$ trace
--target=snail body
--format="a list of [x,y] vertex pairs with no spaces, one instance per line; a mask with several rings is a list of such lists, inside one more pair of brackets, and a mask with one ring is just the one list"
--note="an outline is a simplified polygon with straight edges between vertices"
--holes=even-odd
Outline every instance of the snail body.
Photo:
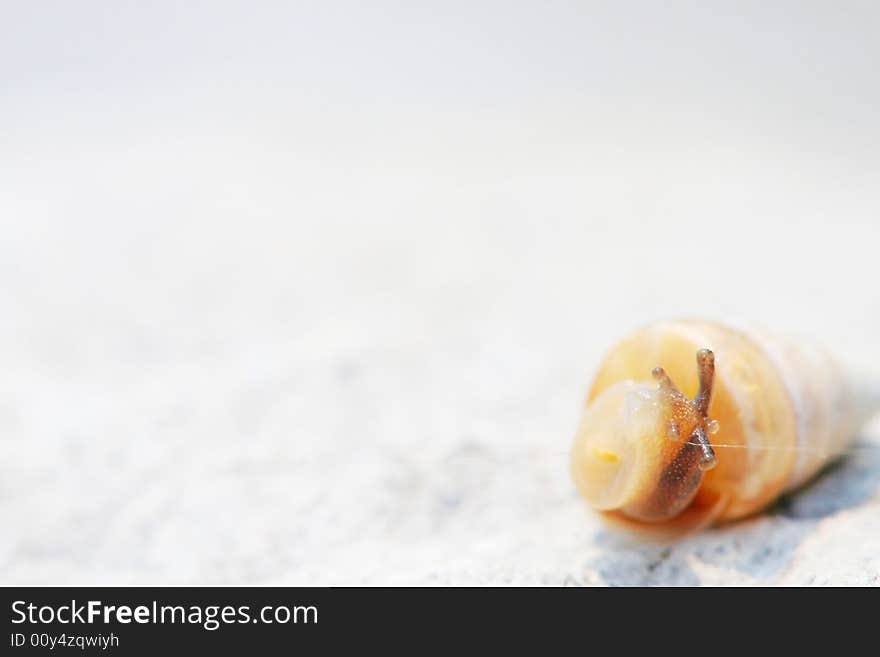
[[572,473],[575,484],[588,503],[614,524],[655,533],[675,533],[747,516],[763,509],[781,495],[800,486],[845,450],[872,408],[841,366],[823,350],[799,341],[702,321],[678,321],[651,325],[622,340],[608,353],[591,386],[572,451]]

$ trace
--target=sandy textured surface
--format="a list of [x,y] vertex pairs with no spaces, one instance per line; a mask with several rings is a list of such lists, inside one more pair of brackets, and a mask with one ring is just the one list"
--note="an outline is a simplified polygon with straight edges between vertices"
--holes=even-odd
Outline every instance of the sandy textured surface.
[[[582,397],[603,350],[624,332],[654,319],[684,316],[747,319],[823,340],[870,372],[880,373],[880,302],[876,288],[880,174],[873,19],[810,15],[799,22],[753,9],[738,22],[700,14],[696,6],[681,16],[632,22],[606,7],[599,26],[557,8],[536,20],[522,11],[503,20],[364,17],[342,28],[349,51],[318,38],[339,16],[308,24],[266,12],[246,23],[231,15],[191,43],[192,16],[175,29],[156,17],[124,16],[113,37],[59,45],[40,16],[24,16],[3,44],[7,80],[0,109],[0,583],[543,584],[880,584],[880,423],[863,431],[861,447],[808,488],[762,516],[670,546],[632,545],[606,533],[579,500],[568,476],[567,454]],[[126,33],[162,29],[163,53]],[[416,47],[432,34],[443,58]],[[85,31],[88,15],[58,24]],[[407,40],[389,38],[403,24]],[[85,54],[65,59],[64,46]]]

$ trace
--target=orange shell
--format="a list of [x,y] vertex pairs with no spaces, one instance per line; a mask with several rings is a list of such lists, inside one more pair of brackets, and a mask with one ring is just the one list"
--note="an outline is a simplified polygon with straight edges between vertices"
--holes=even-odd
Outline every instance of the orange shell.
[[[717,467],[707,473],[691,506],[660,529],[675,533],[715,522],[728,521],[755,513],[774,501],[781,494],[805,482],[844,449],[858,426],[852,407],[852,392],[840,368],[822,351],[802,343],[703,321],[680,321],[651,325],[623,340],[611,350],[598,371],[586,401],[587,405],[609,387],[623,380],[649,382],[653,366],[662,366],[686,396],[695,396],[699,382],[693,354],[702,347],[714,350],[716,357],[715,387],[709,415],[720,423],[720,430],[710,438],[718,457]],[[641,530],[643,524],[613,511],[603,513],[608,520]]]

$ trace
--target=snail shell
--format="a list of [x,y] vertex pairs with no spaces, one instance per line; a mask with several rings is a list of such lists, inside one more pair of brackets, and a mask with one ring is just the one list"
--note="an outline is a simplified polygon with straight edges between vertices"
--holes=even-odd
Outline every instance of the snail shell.
[[677,321],[648,326],[615,345],[602,364],[590,389],[572,452],[572,477],[583,496],[613,524],[662,536],[747,516],[764,508],[782,494],[800,486],[845,450],[874,407],[840,365],[821,349],[803,342],[703,321]]

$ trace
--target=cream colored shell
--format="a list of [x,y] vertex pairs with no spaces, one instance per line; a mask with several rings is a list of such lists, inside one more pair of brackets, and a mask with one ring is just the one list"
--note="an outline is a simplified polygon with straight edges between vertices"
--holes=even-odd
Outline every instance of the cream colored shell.
[[[803,484],[846,449],[864,418],[859,391],[838,363],[823,349],[799,340],[703,321],[677,321],[650,325],[623,340],[611,350],[597,374],[587,400],[588,405],[619,381],[648,382],[653,368],[661,365],[684,393],[693,398],[698,386],[693,354],[704,347],[715,352],[715,388],[709,411],[710,418],[718,421],[721,429],[710,438],[717,457],[717,467],[706,473],[691,507],[669,524],[687,528],[713,521],[732,520],[759,511],[783,494]],[[611,519],[633,525],[641,523],[613,511],[604,513]]]

